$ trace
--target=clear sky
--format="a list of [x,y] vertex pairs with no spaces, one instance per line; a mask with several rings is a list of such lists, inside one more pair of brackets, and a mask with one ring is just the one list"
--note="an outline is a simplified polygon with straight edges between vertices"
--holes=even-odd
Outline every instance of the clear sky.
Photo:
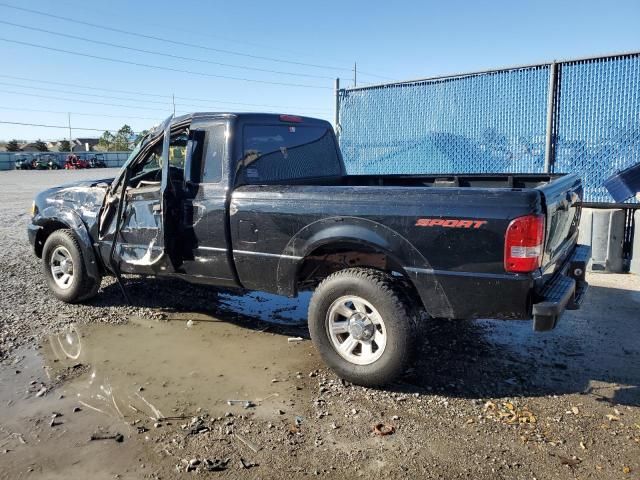
[[[65,126],[70,111],[74,136],[100,136],[100,131],[79,131],[79,127],[115,130],[126,122],[137,132],[159,122],[173,111],[172,95],[175,95],[176,112],[203,111],[275,111],[333,119],[333,79],[340,77],[342,86],[353,85],[353,62],[358,62],[358,84],[408,79],[583,56],[640,50],[640,1],[491,1],[320,1],[158,1],[0,0],[0,121]],[[68,136],[68,129],[8,125],[0,123],[0,139],[60,139]],[[90,58],[50,49],[65,50],[104,58]],[[126,50],[116,45],[163,54]],[[108,62],[108,58],[130,63]],[[112,44],[95,44],[82,39]]]

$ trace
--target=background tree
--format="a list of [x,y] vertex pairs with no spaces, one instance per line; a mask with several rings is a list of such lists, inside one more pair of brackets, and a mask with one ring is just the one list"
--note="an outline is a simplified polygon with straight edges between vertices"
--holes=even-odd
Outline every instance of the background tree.
[[20,151],[20,149],[19,144],[17,140],[13,139],[6,144],[6,147],[5,147],[8,152],[15,152]]
[[136,144],[140,142],[149,132],[149,130],[143,130],[136,135],[134,142]]
[[69,141],[67,140],[63,140],[59,142],[58,149],[59,152],[70,152],[71,150],[71,146]]
[[46,143],[39,139],[35,142],[35,148],[39,151],[43,152],[47,152],[48,150]]
[[124,151],[130,149],[130,143],[134,137],[134,133],[131,127],[125,124],[118,131],[115,136],[115,149],[119,151]]
[[104,149],[104,150],[109,151],[111,150],[114,144],[115,140],[115,136],[109,131],[105,131],[99,140],[98,145]]

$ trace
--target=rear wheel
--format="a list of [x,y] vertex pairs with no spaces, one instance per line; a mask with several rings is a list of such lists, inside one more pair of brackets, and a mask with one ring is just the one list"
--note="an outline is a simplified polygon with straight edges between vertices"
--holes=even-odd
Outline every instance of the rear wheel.
[[353,383],[368,386],[379,386],[391,382],[404,372],[413,352],[414,322],[407,302],[398,291],[395,280],[389,275],[372,269],[352,268],[335,273],[325,279],[316,290],[309,305],[309,326],[312,339],[323,359],[339,376]]
[[96,294],[102,279],[95,279],[87,275],[83,255],[77,240],[72,231],[67,229],[62,229],[54,232],[48,237],[43,248],[43,268],[48,287],[57,298],[68,303],[75,303],[88,299]]

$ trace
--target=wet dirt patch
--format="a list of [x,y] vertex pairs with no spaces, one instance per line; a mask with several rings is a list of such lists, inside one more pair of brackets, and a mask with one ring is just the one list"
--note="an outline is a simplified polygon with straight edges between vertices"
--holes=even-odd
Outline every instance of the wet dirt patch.
[[139,478],[140,459],[146,456],[146,445],[142,443],[93,442],[89,440],[91,434],[98,432],[121,432],[128,435],[128,426],[120,419],[106,415],[98,415],[87,409],[79,408],[77,400],[64,394],[64,383],[87,374],[87,368],[82,365],[67,367],[58,364],[41,349],[27,347],[17,351],[11,366],[0,369],[0,464],[0,478],[9,480],[27,478],[50,479],[86,478],[87,472],[92,472],[92,478],[101,479],[114,478],[116,474],[123,478]]
[[[68,383],[64,388],[94,405],[124,414],[132,406],[154,418],[175,416],[175,412],[191,416],[202,409],[217,417],[229,410],[228,400],[246,400],[261,407],[274,406],[297,396],[295,385],[290,381],[292,373],[319,364],[310,342],[288,342],[286,337],[272,333],[249,329],[223,322],[204,314],[177,314],[169,321],[150,320],[133,317],[124,326],[100,325],[76,327],[60,341],[60,336],[52,337],[52,350],[61,362],[80,362],[91,366],[91,372]],[[257,414],[264,409],[256,409]]]
[[[174,459],[167,448],[156,448],[161,438],[177,430],[182,439],[194,430],[194,435],[218,430],[232,426],[236,416],[261,422],[292,417],[292,407],[310,404],[310,393],[301,387],[302,372],[318,367],[318,360],[309,341],[289,342],[286,336],[225,323],[205,314],[176,314],[171,320],[154,320],[132,317],[126,325],[73,325],[60,334],[50,336],[38,349],[26,348],[19,351],[9,368],[0,369],[0,433],[1,457],[5,466],[0,478],[20,478],[34,473],[40,478],[69,478],[90,471],[96,472],[96,478],[133,475],[136,479],[145,472],[174,468]],[[229,437],[238,442],[251,442],[245,438]],[[118,457],[117,466],[109,458],[112,454]],[[116,434],[122,434],[122,442],[115,441]],[[127,444],[125,456],[119,443]]]

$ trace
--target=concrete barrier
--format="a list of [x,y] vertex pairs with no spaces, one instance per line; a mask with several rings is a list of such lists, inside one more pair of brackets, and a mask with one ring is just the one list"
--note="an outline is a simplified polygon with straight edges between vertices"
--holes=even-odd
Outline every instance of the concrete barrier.
[[640,275],[640,210],[636,210],[634,214],[634,234],[632,248],[632,256],[630,264],[630,272],[635,274]]
[[593,272],[610,273],[624,273],[624,257],[623,247],[625,231],[625,211],[616,209],[597,209],[583,208],[581,219],[579,237],[579,243],[591,245],[592,249],[592,257],[589,270]]

